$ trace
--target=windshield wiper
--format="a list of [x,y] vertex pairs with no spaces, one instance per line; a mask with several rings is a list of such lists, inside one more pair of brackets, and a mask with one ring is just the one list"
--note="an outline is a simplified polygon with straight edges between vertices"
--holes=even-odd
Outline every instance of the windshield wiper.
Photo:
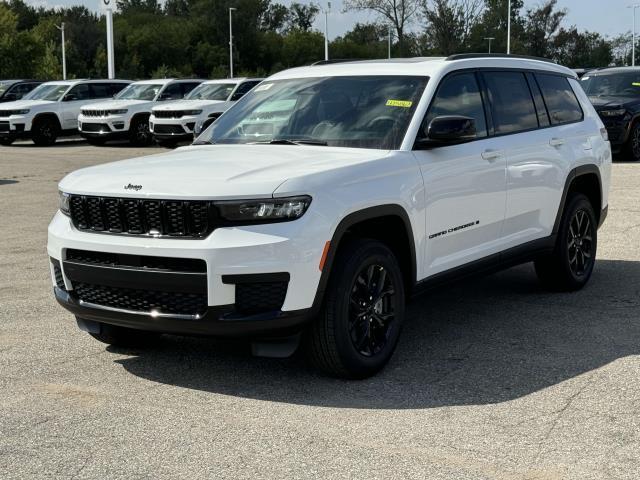
[[252,142],[248,144],[258,144],[281,145],[309,145],[324,146],[328,146],[327,142],[322,141],[318,140],[314,140],[308,139],[310,140],[300,139],[293,140],[287,139],[275,139],[268,141],[264,141]]

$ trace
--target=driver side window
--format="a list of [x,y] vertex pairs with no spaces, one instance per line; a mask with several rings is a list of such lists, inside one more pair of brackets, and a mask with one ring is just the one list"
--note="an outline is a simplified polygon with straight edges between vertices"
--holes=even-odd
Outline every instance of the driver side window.
[[66,97],[75,101],[78,100],[86,100],[91,98],[90,93],[89,84],[78,84],[71,89],[67,94]]
[[475,73],[462,73],[452,75],[445,78],[440,84],[425,118],[420,131],[425,132],[432,120],[439,116],[447,116],[454,115],[465,116],[475,119],[476,133],[477,138],[482,138],[487,136],[487,130],[485,114],[482,99],[476,77]]

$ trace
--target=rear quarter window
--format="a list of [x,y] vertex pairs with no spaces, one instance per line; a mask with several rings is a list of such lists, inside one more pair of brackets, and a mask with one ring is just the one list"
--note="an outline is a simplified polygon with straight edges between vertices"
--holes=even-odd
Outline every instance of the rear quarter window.
[[567,123],[578,122],[583,119],[583,112],[578,100],[566,77],[544,74],[536,74],[536,79],[540,87],[544,101],[546,105],[552,125],[558,125]]

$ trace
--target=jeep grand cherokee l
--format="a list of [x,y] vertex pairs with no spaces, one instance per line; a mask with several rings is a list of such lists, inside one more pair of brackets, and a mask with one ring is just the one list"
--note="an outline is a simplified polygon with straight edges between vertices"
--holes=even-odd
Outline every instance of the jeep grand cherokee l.
[[79,327],[101,341],[113,344],[141,341],[159,333],[192,334],[251,338],[257,354],[290,354],[300,341],[315,366],[331,374],[349,378],[370,377],[388,362],[398,341],[409,295],[434,284],[491,267],[534,261],[538,277],[548,288],[569,291],[583,287],[591,276],[596,256],[598,228],[607,214],[611,156],[603,125],[571,70],[537,59],[467,56],[443,58],[342,63],[298,68],[277,73],[252,90],[198,137],[194,145],[162,154],[91,167],[70,174],[60,182],[60,209],[49,226],[48,249],[55,298],[76,317]]
[[640,161],[640,67],[620,67],[593,71],[586,74],[582,77],[581,85],[599,114],[605,125],[614,153],[621,152],[630,160]]

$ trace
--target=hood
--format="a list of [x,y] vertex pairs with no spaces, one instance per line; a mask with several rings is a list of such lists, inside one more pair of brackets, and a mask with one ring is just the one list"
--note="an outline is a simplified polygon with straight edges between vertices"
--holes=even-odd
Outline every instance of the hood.
[[[340,168],[381,158],[387,155],[387,151],[330,147],[275,145],[204,145],[185,147],[165,153],[90,167],[71,173],[60,182],[60,189],[68,193],[125,197],[180,199],[222,199],[270,197],[277,188],[288,179]],[[137,191],[124,188],[130,184],[143,187]]]
[[6,102],[3,103],[1,109],[4,110],[16,110],[34,108],[42,106],[47,106],[57,102],[52,101],[40,100],[16,100],[18,101]]
[[633,106],[640,105],[640,98],[636,97],[593,96],[590,96],[589,99],[593,105],[597,110],[606,109],[613,109]]
[[218,104],[225,103],[224,101],[214,100],[179,100],[177,101],[169,102],[166,104],[159,105],[154,107],[151,111],[171,111],[184,110],[203,109],[203,108]]
[[90,106],[91,109],[102,110],[122,109],[132,107],[144,106],[153,104],[155,102],[143,100],[120,100],[112,99],[104,101],[92,103],[90,102],[82,106],[82,110]]

